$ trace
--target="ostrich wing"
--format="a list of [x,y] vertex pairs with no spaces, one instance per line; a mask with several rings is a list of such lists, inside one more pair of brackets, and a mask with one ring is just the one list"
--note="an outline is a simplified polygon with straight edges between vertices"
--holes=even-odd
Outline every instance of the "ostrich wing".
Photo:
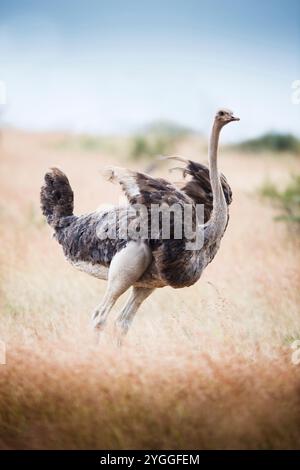
[[[192,178],[180,189],[186,194],[197,204],[204,204],[204,214],[205,222],[209,220],[213,205],[213,199],[208,167],[202,164],[176,157],[173,158],[185,163],[185,168],[182,168],[184,177],[189,174]],[[221,182],[225,198],[228,206],[232,201],[232,191],[224,175],[221,173]],[[170,160],[173,157],[169,157]]]
[[142,173],[119,167],[110,167],[105,169],[104,176],[108,181],[119,182],[130,204],[142,204],[148,207],[152,204],[160,204],[164,203],[171,205],[176,203],[185,204],[193,204],[193,199],[189,197],[189,195],[175,187],[172,183],[162,178],[154,178],[148,175]]
[[[174,228],[174,217],[170,217],[170,235],[166,238],[162,238],[162,225],[159,226],[159,232],[157,237],[153,237],[151,232],[148,238],[149,244],[151,249],[154,261],[150,270],[150,276],[153,276],[165,285],[169,285],[175,287],[180,287],[190,285],[196,281],[200,275],[197,270],[197,266],[192,261],[196,256],[194,251],[186,249],[186,241],[185,234],[182,238],[175,237]],[[149,208],[153,204],[163,205],[166,204],[170,206],[174,204],[192,204],[194,207],[194,201],[186,194],[177,188],[167,180],[160,178],[154,178],[145,174],[118,167],[107,168],[104,175],[109,181],[115,181],[119,182],[131,205],[136,204],[142,204]]]

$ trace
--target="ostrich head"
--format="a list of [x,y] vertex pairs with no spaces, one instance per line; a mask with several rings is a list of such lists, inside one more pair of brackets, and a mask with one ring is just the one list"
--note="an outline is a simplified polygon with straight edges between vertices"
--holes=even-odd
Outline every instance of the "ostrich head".
[[219,125],[218,126],[222,127],[227,124],[234,121],[239,121],[239,118],[234,116],[232,111],[228,109],[221,109],[217,111],[215,118],[215,123]]

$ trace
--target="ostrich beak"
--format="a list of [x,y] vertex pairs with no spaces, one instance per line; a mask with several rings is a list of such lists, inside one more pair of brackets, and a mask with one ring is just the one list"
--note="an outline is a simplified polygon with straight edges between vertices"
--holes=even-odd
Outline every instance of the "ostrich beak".
[[238,117],[232,116],[231,119],[231,121],[240,121],[240,118]]

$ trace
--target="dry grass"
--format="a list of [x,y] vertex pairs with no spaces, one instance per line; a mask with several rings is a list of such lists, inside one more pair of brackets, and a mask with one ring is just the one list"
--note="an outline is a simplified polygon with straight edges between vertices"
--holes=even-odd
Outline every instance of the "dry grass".
[[[15,131],[5,131],[2,136],[0,151],[1,174],[0,225],[1,234],[0,257],[0,318],[1,338],[7,343],[7,364],[0,367],[0,448],[198,448],[300,448],[300,367],[291,363],[290,342],[300,337],[300,263],[299,242],[290,237],[284,225],[274,222],[272,208],[263,204],[254,192],[267,178],[281,185],[300,167],[297,159],[290,157],[224,155],[220,163],[233,188],[234,194],[230,223],[219,253],[198,284],[190,288],[177,291],[166,288],[155,292],[141,309],[122,349],[115,348],[111,326],[98,346],[94,346],[89,328],[89,313],[100,300],[106,284],[76,271],[64,261],[60,246],[50,237],[50,229],[44,223],[39,210],[39,190],[45,169],[56,164],[66,171],[74,188],[76,213],[87,212],[102,204],[119,200],[119,188],[103,182],[98,172],[104,164],[120,160],[108,153],[68,148],[59,149],[60,135],[32,135]],[[194,139],[182,144],[181,154],[197,159],[200,146]]]

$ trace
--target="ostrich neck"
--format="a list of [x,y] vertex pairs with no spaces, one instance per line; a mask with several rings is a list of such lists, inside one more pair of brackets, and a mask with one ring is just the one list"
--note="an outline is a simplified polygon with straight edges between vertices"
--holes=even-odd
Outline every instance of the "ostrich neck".
[[222,235],[225,229],[227,221],[227,206],[221,183],[219,174],[217,160],[218,155],[218,151],[219,135],[222,127],[215,122],[212,129],[209,148],[209,166],[210,180],[212,188],[213,202],[213,208],[210,219],[208,224],[213,233],[209,234],[214,238],[218,238],[218,236]]

